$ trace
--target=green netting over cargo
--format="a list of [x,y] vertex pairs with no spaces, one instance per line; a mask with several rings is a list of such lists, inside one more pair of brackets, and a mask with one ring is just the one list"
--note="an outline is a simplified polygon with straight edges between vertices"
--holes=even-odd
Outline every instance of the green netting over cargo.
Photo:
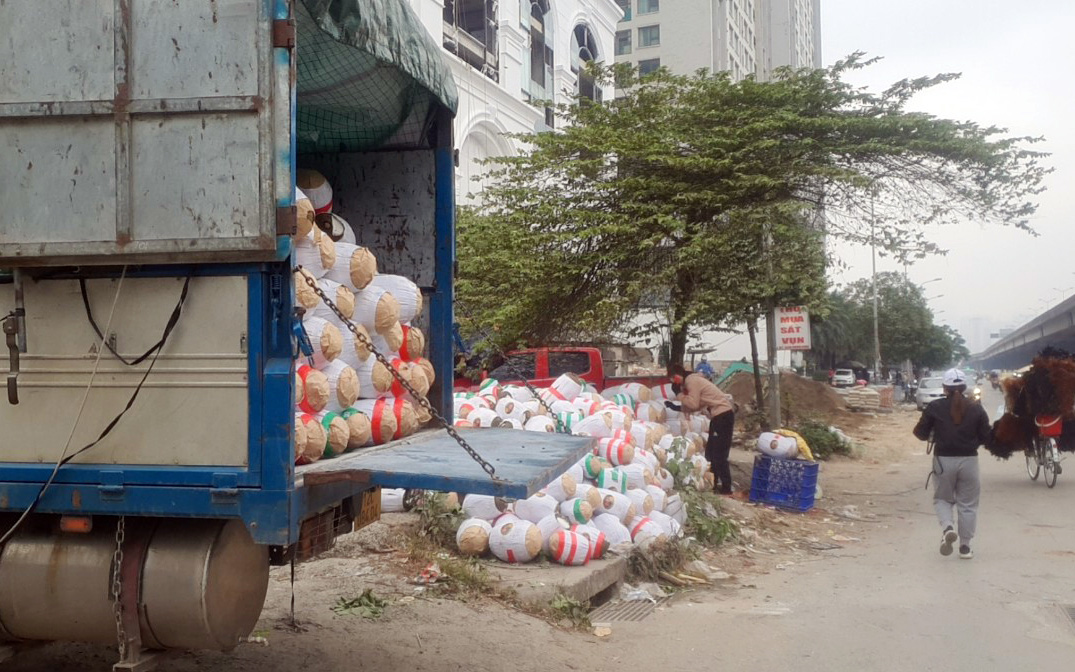
[[439,104],[455,111],[458,99],[457,89],[439,45],[430,36],[404,0],[304,0],[296,5],[297,39],[297,148],[300,153],[351,151],[422,145],[432,110]]

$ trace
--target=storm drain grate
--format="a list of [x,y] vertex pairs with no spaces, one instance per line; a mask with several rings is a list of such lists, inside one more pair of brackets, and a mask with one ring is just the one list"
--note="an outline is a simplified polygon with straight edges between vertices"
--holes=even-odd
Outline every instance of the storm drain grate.
[[1072,626],[1075,627],[1075,605],[1061,605],[1061,608],[1067,616],[1071,622]]
[[653,613],[657,607],[666,604],[671,600],[671,595],[658,599],[655,603],[648,600],[625,601],[613,604],[606,604],[596,609],[589,614],[589,618],[592,623],[603,622],[614,622],[641,621]]

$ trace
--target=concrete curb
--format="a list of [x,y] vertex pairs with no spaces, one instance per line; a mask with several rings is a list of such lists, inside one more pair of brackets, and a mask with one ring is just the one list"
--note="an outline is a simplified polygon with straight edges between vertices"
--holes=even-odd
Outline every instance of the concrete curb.
[[627,569],[627,557],[619,556],[590,562],[586,566],[568,567],[555,564],[513,565],[493,565],[488,568],[498,588],[514,591],[521,602],[545,607],[559,594],[584,602],[613,586],[623,582]]

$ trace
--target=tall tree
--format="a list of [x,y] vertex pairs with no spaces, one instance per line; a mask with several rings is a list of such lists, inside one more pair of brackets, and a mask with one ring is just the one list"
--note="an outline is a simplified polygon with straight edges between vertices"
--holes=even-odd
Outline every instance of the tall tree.
[[[872,94],[841,81],[846,72],[869,65],[858,53],[826,70],[781,71],[770,82],[732,81],[725,73],[679,76],[663,71],[643,78],[628,67],[591,66],[595,79],[617,83],[620,95],[603,105],[585,101],[559,106],[560,131],[519,136],[532,148],[522,155],[503,159],[478,211],[459,219],[459,295],[484,324],[494,324],[501,345],[664,329],[670,334],[672,361],[680,360],[691,328],[717,328],[762,314],[773,303],[817,303],[824,295],[823,235],[855,241],[875,240],[884,250],[905,257],[936,251],[922,227],[970,218],[1026,229],[1046,170],[1039,162],[1042,155],[1027,148],[1035,139],[1006,137],[1001,129],[905,111],[912,94],[952,79],[951,75],[900,81],[881,94]],[[642,311],[655,297],[667,302],[667,310]]]

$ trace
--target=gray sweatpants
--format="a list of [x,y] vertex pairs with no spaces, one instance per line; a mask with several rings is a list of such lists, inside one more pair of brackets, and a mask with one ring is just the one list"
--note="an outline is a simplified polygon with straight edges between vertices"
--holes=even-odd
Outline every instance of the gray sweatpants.
[[980,492],[980,482],[978,457],[952,457],[934,456],[933,469],[935,482],[934,503],[937,516],[942,529],[953,526],[953,505],[958,513],[958,533],[961,545],[968,545],[975,534]]

